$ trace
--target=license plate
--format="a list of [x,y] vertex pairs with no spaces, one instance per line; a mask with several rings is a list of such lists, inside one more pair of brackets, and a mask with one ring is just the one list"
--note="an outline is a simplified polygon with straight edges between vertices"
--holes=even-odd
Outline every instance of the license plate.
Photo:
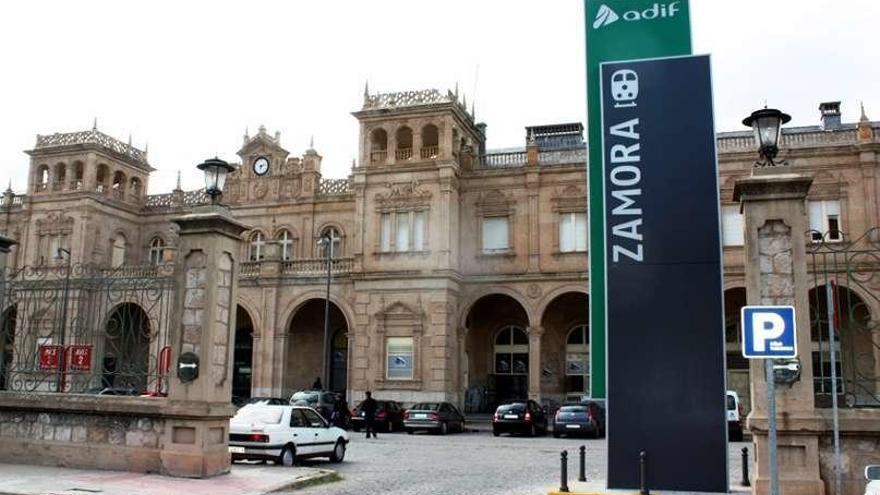
[[428,417],[427,414],[421,413],[417,413],[413,415],[414,417],[415,418],[420,419],[424,419]]
[[579,429],[581,426],[577,424],[568,424],[567,423],[566,428],[571,429]]
[[506,414],[502,417],[504,417],[504,419],[519,419],[519,416],[515,414]]
[[359,416],[361,417],[365,417],[365,412],[360,412]]
[[245,449],[244,447],[234,446],[229,446],[228,448],[230,453],[239,454],[243,454],[245,453]]

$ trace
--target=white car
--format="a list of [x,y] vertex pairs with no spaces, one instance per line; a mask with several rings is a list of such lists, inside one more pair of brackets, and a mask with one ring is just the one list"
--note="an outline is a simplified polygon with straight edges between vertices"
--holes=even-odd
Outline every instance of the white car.
[[865,495],[880,495],[880,465],[868,465],[865,470],[865,476],[868,481],[865,491]]
[[344,458],[349,439],[345,430],[329,425],[313,408],[284,405],[249,404],[241,408],[230,421],[229,450],[233,460],[270,460],[285,466],[293,466],[297,459],[317,457],[328,457],[331,462],[341,462]]
[[736,391],[726,391],[726,412],[728,428],[728,437],[730,441],[743,441],[742,405]]

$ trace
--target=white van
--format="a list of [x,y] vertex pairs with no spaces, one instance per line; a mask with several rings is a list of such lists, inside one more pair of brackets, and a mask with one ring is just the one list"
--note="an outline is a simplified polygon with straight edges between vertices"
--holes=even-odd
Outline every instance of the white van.
[[728,429],[728,435],[729,441],[743,441],[743,414],[742,405],[736,391],[726,391],[726,409]]

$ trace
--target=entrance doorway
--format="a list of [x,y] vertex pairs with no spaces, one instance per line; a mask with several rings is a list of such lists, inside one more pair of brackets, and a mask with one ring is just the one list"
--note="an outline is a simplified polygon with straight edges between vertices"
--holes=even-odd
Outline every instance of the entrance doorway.
[[246,399],[251,397],[253,371],[253,324],[250,315],[240,304],[236,311],[236,326],[234,346],[232,392],[233,398]]
[[348,325],[344,315],[337,305],[331,302],[329,307],[327,360],[330,376],[327,384],[323,376],[324,325],[325,299],[310,299],[301,305],[294,313],[289,324],[283,385],[285,396],[297,391],[311,389],[315,381],[320,377],[322,389],[345,393],[347,381],[347,366],[348,344],[347,339]]
[[106,388],[119,388],[130,389],[138,393],[146,392],[148,376],[148,362],[150,355],[151,329],[149,318],[141,307],[133,303],[124,303],[116,307],[108,319],[105,329],[103,345],[101,385]]

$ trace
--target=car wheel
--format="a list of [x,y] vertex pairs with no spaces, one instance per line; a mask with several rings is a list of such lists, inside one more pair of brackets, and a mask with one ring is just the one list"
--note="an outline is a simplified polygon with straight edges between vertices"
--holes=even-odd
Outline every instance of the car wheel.
[[283,466],[287,467],[291,467],[295,465],[296,459],[295,451],[294,447],[290,446],[285,446],[278,458],[277,463]]
[[412,435],[414,434],[414,430],[409,428],[407,428],[406,431],[407,434]]
[[553,432],[553,437],[556,438],[560,438],[560,433],[556,431]]
[[338,463],[342,462],[345,456],[346,450],[346,446],[344,440],[338,439],[330,456],[330,461],[334,463]]
[[446,435],[448,432],[448,424],[445,422],[441,422],[440,427],[440,434],[442,435]]
[[493,430],[493,435],[494,437],[498,437],[500,436],[500,432],[496,431]]

